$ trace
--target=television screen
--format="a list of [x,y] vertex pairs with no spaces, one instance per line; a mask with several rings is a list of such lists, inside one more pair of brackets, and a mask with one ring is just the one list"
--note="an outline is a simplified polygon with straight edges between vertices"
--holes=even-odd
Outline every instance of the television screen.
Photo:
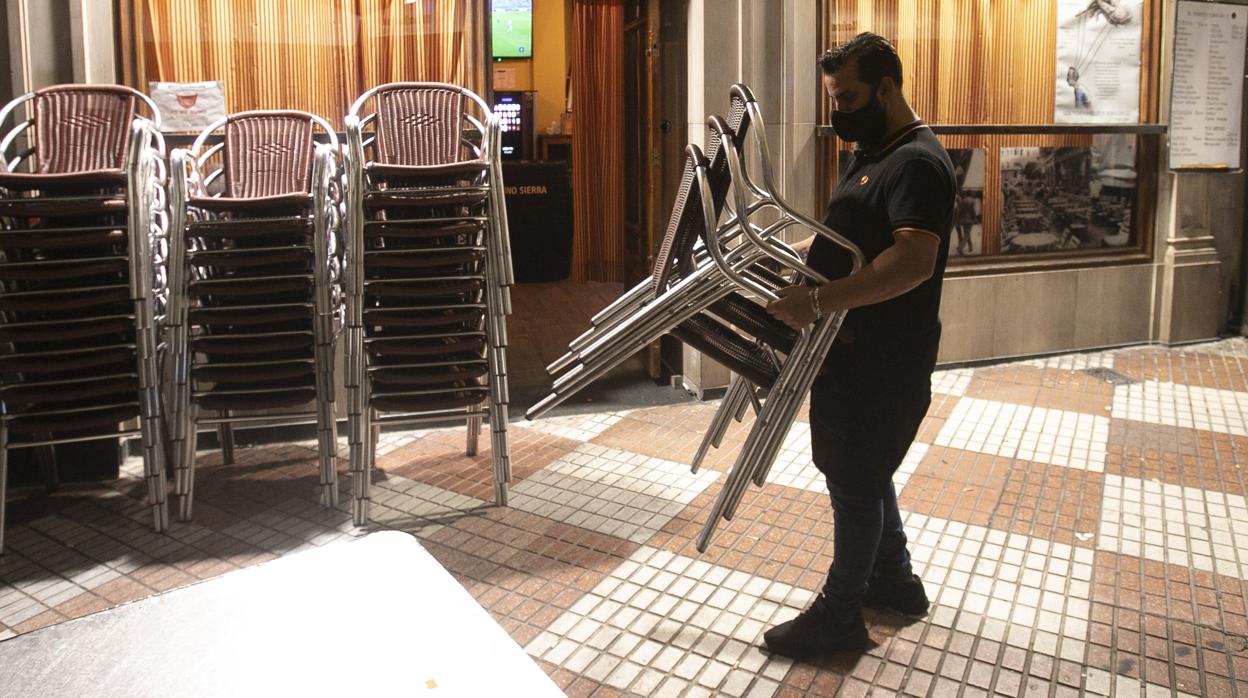
[[491,0],[492,32],[492,55],[496,58],[529,58],[532,53],[532,0]]

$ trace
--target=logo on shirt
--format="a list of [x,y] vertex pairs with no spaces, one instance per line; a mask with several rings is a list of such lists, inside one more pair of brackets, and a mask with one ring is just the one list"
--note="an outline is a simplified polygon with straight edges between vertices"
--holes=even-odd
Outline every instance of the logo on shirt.
[[864,186],[869,180],[869,176],[868,175],[864,175],[859,179],[859,184],[860,186]]

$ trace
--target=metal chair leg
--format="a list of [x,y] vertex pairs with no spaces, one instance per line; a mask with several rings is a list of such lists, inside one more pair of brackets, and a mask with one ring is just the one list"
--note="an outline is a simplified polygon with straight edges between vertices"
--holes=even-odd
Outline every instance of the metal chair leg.
[[[234,464],[235,460],[234,456],[235,442],[232,425],[227,422],[222,422],[217,425],[217,433],[220,446],[222,453],[222,460],[223,464]],[[229,410],[219,410],[219,416],[223,419],[227,419],[230,415]]]

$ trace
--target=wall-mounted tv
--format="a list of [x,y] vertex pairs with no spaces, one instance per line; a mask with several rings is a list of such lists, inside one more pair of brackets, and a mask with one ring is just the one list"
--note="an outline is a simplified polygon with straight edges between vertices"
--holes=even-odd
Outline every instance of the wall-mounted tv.
[[527,58],[532,56],[532,30],[533,0],[491,0],[492,35],[492,54],[494,58]]

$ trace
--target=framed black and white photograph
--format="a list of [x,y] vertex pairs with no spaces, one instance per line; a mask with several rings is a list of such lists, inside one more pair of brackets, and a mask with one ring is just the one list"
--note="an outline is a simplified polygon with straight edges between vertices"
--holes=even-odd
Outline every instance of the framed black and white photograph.
[[949,149],[948,153],[953,164],[958,189],[954,205],[954,223],[949,245],[949,258],[977,256],[984,254],[984,237],[983,214],[985,171],[985,150],[978,148],[964,149]]
[[1091,147],[1056,147],[1002,148],[1000,152],[1002,199],[1002,253],[1017,254],[1125,246],[1132,240],[1131,205],[1135,195],[1136,183],[1134,136],[1126,135],[1095,136]]

